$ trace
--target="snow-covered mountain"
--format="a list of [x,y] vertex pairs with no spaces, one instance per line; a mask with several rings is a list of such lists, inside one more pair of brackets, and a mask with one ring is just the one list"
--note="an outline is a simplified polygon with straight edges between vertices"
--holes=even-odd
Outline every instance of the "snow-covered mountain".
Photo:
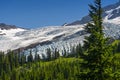
[[12,49],[12,50],[15,49],[10,47],[15,46],[14,43],[21,38],[14,35],[16,34],[16,33],[25,31],[25,29],[14,27],[16,26],[6,25],[5,23],[3,27],[3,22],[1,27],[1,23],[0,26],[0,51],[6,51]]
[[[103,15],[102,13],[103,21],[106,22],[107,22],[115,24],[119,24],[120,26],[120,1],[116,3],[115,4],[109,5],[103,8]],[[88,23],[91,19],[88,14],[87,16],[85,16],[80,20],[75,21],[71,23],[67,24],[67,26],[74,25],[78,25]]]
[[[40,54],[44,54],[46,53],[48,48],[50,48],[53,52],[57,47],[57,51],[58,49],[61,55],[64,51],[65,48],[67,52],[71,52],[71,48],[74,46],[78,45],[79,43],[83,44],[82,43],[84,39],[84,36],[88,36],[88,34],[84,32],[84,27],[86,23],[86,22],[90,21],[90,18],[87,16],[85,16],[81,21],[77,21],[80,23],[78,25],[78,23],[60,26],[51,26],[34,29],[30,29],[30,30],[14,27],[13,27],[10,25],[3,24],[1,25],[0,23],[0,51],[4,51],[6,52],[8,50],[19,50],[27,55],[27,53],[28,55],[31,51],[33,55],[36,53]],[[110,5],[104,8],[103,21],[104,21],[103,26],[104,24],[104,30],[105,36],[114,38],[115,39],[120,39],[120,7],[120,3],[115,3],[117,4]],[[89,21],[86,21],[87,20]]]
[[[59,50],[61,54],[64,52],[64,48],[65,50],[66,48],[67,52],[71,52],[71,48],[74,46],[78,45],[79,43],[83,44],[82,43],[84,39],[84,35],[85,36],[89,35],[84,31],[84,25],[76,25],[72,26],[57,26],[41,28],[28,30],[23,29],[19,28],[6,30],[0,30],[0,34],[3,34],[1,35],[0,36],[0,51],[6,51],[10,49],[13,50],[19,49],[20,50],[26,54],[29,54],[30,52],[31,51],[34,55],[36,52],[40,54],[45,54],[48,48],[49,48],[54,51],[57,47],[57,50]],[[113,38],[118,39],[120,38],[120,25],[113,24],[109,23],[104,23],[105,28],[104,29],[105,35]]]
[[[38,49],[38,51],[45,53],[46,52],[43,52],[44,49],[46,51],[47,48],[52,48],[56,49],[54,48],[70,47],[70,45],[73,46],[73,45],[77,45],[79,42],[80,37],[82,40],[83,38],[82,34],[83,35],[85,34],[83,30],[83,25],[77,25],[75,26],[60,26],[48,27],[35,29],[27,30],[19,28],[12,29],[6,30],[6,29],[4,30],[0,29],[0,50],[2,51],[6,51],[10,49],[12,50],[19,49],[19,48],[23,50],[28,50],[32,48],[35,49],[33,48],[40,47],[36,49]],[[70,43],[72,44],[69,44]],[[64,46],[65,45],[67,46]]]

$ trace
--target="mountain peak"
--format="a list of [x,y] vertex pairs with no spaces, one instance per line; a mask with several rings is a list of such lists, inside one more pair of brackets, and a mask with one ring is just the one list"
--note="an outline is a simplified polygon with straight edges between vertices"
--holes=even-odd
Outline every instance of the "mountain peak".
[[[115,24],[120,24],[119,20],[120,22],[120,0],[118,2],[107,6],[103,7],[103,11],[102,18],[103,16],[103,21]],[[90,22],[91,19],[88,14],[87,16],[85,16],[80,20],[75,21],[69,24],[67,24],[67,26],[71,25],[75,25],[84,24]]]
[[0,28],[1,30],[6,29],[7,30],[11,29],[15,29],[18,28],[14,25],[8,25],[4,23],[0,23]]

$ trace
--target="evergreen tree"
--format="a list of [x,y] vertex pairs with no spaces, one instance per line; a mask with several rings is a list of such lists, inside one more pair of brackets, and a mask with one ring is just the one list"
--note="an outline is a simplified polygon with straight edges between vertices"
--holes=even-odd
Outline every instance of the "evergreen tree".
[[28,62],[32,62],[33,60],[33,56],[31,52],[30,55],[28,57]]
[[23,63],[24,65],[26,61],[26,56],[23,54],[19,54],[19,62],[22,67]]
[[54,58],[56,59],[60,57],[59,51],[58,51],[56,47],[54,53]]
[[116,50],[119,54],[120,52],[120,41],[117,45],[117,50]]
[[51,53],[51,51],[49,47],[47,50],[46,57],[48,61],[50,61],[52,56]]
[[39,54],[35,53],[35,56],[34,61],[40,61],[40,57]]
[[85,30],[90,34],[89,36],[85,38],[84,45],[85,50],[84,57],[82,57],[84,61],[81,65],[82,71],[79,77],[81,77],[82,80],[113,80],[112,65],[111,67],[112,61],[112,49],[111,45],[107,43],[109,39],[104,37],[102,22],[102,15],[101,0],[96,0],[94,1],[95,5],[89,5],[90,9],[90,11],[88,12],[90,12],[89,16],[91,17],[91,22],[90,22],[86,25]]
[[3,69],[4,57],[4,55],[1,51],[0,54],[0,76]]
[[63,51],[62,55],[63,57],[67,57],[67,52],[64,46],[63,47]]
[[15,55],[14,53],[15,59],[15,67],[18,67],[19,65],[19,60],[17,52]]
[[80,43],[79,45],[76,46],[76,49],[77,57],[83,57],[84,52],[82,47]]

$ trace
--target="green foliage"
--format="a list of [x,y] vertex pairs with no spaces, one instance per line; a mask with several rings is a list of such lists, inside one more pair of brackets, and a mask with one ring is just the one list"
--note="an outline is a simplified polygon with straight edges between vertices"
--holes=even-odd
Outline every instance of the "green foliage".
[[[4,64],[1,64],[0,69],[1,69],[0,80],[62,80],[60,79],[64,80],[68,80],[75,79],[73,80],[77,79],[76,76],[79,72],[80,68],[79,69],[80,64],[77,64],[83,61],[78,58],[59,58],[55,60],[46,62],[42,61],[34,61],[25,63],[20,66],[21,62],[16,63],[19,65],[15,66],[14,63],[18,62],[17,61],[13,61],[15,57],[16,56],[12,54],[14,53],[10,53],[6,55],[1,54],[2,56],[0,56],[2,60],[3,56],[6,59],[9,57],[8,63],[7,64],[9,65],[5,65],[8,67],[4,67]],[[7,60],[3,60],[3,61],[1,60],[0,62],[3,63],[1,62],[5,63]],[[17,60],[16,58],[15,60]]]
[[116,53],[120,53],[120,40],[115,40],[112,44],[113,48],[113,52]]
[[82,70],[82,71],[79,77],[83,80],[113,80],[114,78],[113,66],[112,63],[113,59],[114,55],[113,57],[113,51],[112,53],[113,49],[112,47],[109,43],[108,45],[108,38],[106,38],[104,37],[102,22],[102,15],[101,0],[95,0],[95,5],[89,5],[90,9],[90,14],[89,14],[92,20],[90,23],[89,22],[85,28],[85,30],[91,35],[87,37],[86,36],[84,43],[84,47],[85,53],[83,58],[84,62],[81,64]]
[[[2,52],[0,52],[0,80],[85,80],[91,80],[89,79],[85,79],[89,77],[88,75],[86,78],[86,76],[82,74],[88,74],[90,71],[90,69],[85,69],[85,67],[79,67],[84,65],[82,64],[85,63],[85,65],[86,65],[87,61],[86,62],[86,63],[84,61],[84,59],[80,59],[84,57],[82,56],[81,58],[81,53],[83,48],[79,45],[78,45],[76,49],[76,46],[72,52],[76,54],[74,55],[72,53],[70,54],[69,58],[63,56],[63,57],[58,56],[55,60],[55,58],[48,61],[47,62],[46,58],[42,60],[41,59],[40,57],[36,52],[35,56],[36,56],[33,60],[33,57],[31,53],[28,57],[31,56],[31,58],[27,58],[26,60],[26,56],[25,55],[12,52],[7,53],[9,54],[5,54]],[[102,60],[106,60],[109,60],[103,65],[109,66],[109,64],[110,63],[112,62],[111,66],[112,65],[113,66],[112,69],[109,67],[110,68],[106,68],[105,66],[103,66],[105,70],[106,73],[110,73],[111,75],[111,70],[112,70],[113,74],[111,76],[115,77],[111,80],[118,80],[120,79],[120,53],[115,53],[117,54],[114,54],[113,58],[105,57],[107,58]],[[90,62],[97,59],[95,57],[92,61],[90,58],[88,58],[85,60],[89,59]],[[92,66],[95,64],[93,62],[92,64],[88,64],[88,66]],[[80,57],[74,57],[79,55],[78,54],[80,54]],[[96,73],[95,76],[100,75]],[[81,78],[78,79],[77,75],[78,76]],[[29,62],[27,59],[30,59]],[[85,77],[81,77],[82,76],[85,76]],[[113,59],[115,60],[110,60]],[[89,74],[90,75],[93,73]],[[57,50],[56,52],[58,52]],[[72,56],[70,55],[72,54]],[[93,67],[89,67],[91,68]],[[110,80],[112,79],[108,79]],[[76,53],[77,52],[77,55]],[[83,56],[83,53],[82,54]],[[86,72],[83,72],[84,71]],[[81,75],[78,75],[79,74]]]

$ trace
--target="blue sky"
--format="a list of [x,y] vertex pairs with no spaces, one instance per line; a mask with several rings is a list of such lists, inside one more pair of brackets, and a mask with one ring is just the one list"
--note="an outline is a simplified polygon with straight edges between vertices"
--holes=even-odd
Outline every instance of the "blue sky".
[[[54,26],[61,25],[65,23],[69,23],[75,21],[75,20],[79,20],[84,16],[88,14],[88,4],[94,3],[92,2],[95,0],[0,0],[0,23],[12,24],[15,25],[26,28],[34,28],[46,26]],[[104,6],[115,3],[119,0],[102,0],[103,7]]]

